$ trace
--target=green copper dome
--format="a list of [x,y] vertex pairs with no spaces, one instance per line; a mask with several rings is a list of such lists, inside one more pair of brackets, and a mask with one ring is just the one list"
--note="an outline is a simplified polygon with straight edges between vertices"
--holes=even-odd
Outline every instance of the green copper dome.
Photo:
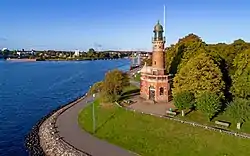
[[163,31],[163,26],[160,24],[159,19],[157,23],[154,27],[154,32],[163,32],[164,30]]

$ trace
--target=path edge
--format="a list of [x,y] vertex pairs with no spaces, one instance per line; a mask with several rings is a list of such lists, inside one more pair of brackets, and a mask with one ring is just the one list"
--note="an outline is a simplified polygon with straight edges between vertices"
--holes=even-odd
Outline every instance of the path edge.
[[84,151],[77,149],[65,141],[64,141],[62,137],[60,137],[57,130],[55,129],[57,128],[55,124],[57,119],[61,113],[62,114],[65,111],[81,101],[87,97],[87,91],[86,93],[71,101],[65,104],[60,106],[49,113],[40,119],[32,128],[30,132],[26,135],[25,140],[25,146],[30,156],[37,156],[56,155],[60,154],[61,155],[70,154],[84,156],[91,156],[91,155]]
[[[30,156],[40,156],[59,155],[57,154],[63,155],[67,154],[65,155],[72,154],[70,155],[88,156],[92,156],[88,153],[80,150],[71,145],[61,137],[56,129],[56,121],[60,114],[64,112],[68,109],[72,107],[82,100],[86,98],[89,91],[87,91],[81,96],[65,104],[60,106],[49,113],[43,117],[39,120],[37,122],[32,128],[29,133],[25,136],[24,146],[26,147],[26,151],[28,152]],[[124,72],[128,74],[131,76],[131,73],[135,73],[140,68]],[[136,155],[140,155],[132,151],[127,150]]]

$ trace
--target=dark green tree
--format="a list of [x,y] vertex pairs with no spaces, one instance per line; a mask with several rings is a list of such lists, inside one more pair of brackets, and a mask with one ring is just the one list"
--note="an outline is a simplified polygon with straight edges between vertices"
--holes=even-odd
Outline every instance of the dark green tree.
[[177,69],[179,71],[189,60],[190,59],[205,51],[204,49],[205,49],[206,44],[202,41],[200,37],[194,34],[190,34],[184,37],[185,38],[180,39],[176,45],[172,45],[168,48],[166,48],[165,64],[167,73],[170,73],[175,75],[177,73]]
[[239,98],[235,98],[232,102],[229,103],[227,108],[226,110],[226,114],[231,117],[231,118],[237,122],[237,128],[240,129],[242,123],[249,120],[250,118],[250,101],[246,99]]
[[198,97],[196,101],[196,105],[197,109],[204,113],[207,117],[210,122],[212,118],[216,113],[218,113],[220,111],[221,107],[221,103],[220,98],[217,94],[210,92],[205,92],[203,93]]
[[94,59],[98,56],[97,55],[96,51],[92,48],[90,48],[87,53],[87,57],[92,58],[90,59]]
[[174,78],[173,89],[172,91],[174,96],[178,93],[184,91],[189,91],[195,95],[195,97],[199,97],[197,96],[202,93],[207,91],[215,93],[223,97],[224,93],[223,92],[225,86],[224,82],[222,78],[222,73],[220,69],[215,63],[213,59],[208,55],[204,53],[201,53],[201,54],[192,59],[190,59],[184,67],[179,71]]
[[233,64],[236,69],[235,73],[233,77],[233,82],[231,91],[235,97],[244,98],[250,98],[250,49],[248,50],[246,50],[242,53],[238,54],[234,60]]
[[242,74],[245,70],[250,64],[250,49],[248,49],[243,52],[238,54],[235,58],[233,62],[233,65],[236,69],[234,76],[236,76],[236,77]]
[[231,90],[234,96],[237,97],[241,98],[250,99],[250,64],[244,71],[244,72],[240,74],[242,75],[236,76],[234,76],[233,81],[232,89]]
[[10,53],[11,52],[7,49],[6,49],[2,51],[2,54],[4,57],[8,57]]
[[194,105],[195,100],[194,96],[191,92],[187,91],[183,91],[183,92],[178,93],[173,97],[173,101],[175,106],[182,111],[182,116],[186,115],[185,114],[184,109],[189,109],[193,107]]

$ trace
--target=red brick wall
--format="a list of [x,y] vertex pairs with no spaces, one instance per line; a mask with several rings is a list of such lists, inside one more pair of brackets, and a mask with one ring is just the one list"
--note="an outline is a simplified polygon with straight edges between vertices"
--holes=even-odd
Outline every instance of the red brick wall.
[[[170,85],[169,79],[165,80],[166,81],[161,81],[149,82],[150,80],[145,79],[145,77],[143,74],[141,78],[141,83],[140,94],[142,98],[149,99],[149,88],[151,85],[154,86],[155,90],[155,101],[160,102],[167,102],[171,100],[171,96]],[[164,94],[162,95],[160,95],[160,88],[163,87],[164,89]]]

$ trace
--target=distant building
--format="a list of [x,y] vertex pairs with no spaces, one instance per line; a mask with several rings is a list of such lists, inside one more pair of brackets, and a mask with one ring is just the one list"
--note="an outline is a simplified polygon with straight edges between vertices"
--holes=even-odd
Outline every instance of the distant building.
[[2,51],[8,51],[8,48],[2,48],[1,52]]
[[164,29],[163,31],[163,26],[158,22],[154,28],[154,36],[152,40],[153,46],[152,62],[152,66],[147,66],[145,62],[145,64],[141,70],[141,79],[140,96],[145,99],[150,100],[152,100],[158,102],[169,102],[171,99],[170,83],[171,79],[170,76],[165,73],[165,69],[164,52],[165,37],[163,35]]
[[75,56],[79,56],[80,55],[80,51],[79,50],[75,50],[74,55]]

